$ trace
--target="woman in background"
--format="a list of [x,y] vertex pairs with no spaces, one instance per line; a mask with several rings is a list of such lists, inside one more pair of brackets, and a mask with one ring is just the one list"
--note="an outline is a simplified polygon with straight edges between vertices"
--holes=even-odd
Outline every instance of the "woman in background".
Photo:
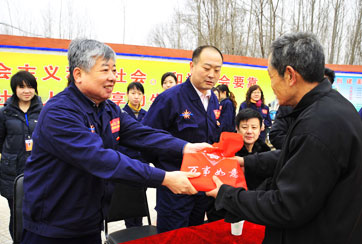
[[221,111],[219,120],[221,128],[221,131],[235,132],[235,116],[237,104],[234,94],[230,91],[227,85],[221,84],[223,85],[218,85],[216,88],[219,94],[220,109]]
[[[243,137],[244,145],[240,151],[236,153],[236,157],[237,156],[243,157],[251,154],[265,152],[271,150],[267,144],[263,141],[259,139],[260,134],[263,120],[260,114],[256,111],[249,108],[247,108],[240,111],[236,116],[235,120],[237,133],[241,134]],[[253,190],[257,188],[264,180],[264,177],[254,176],[250,176],[246,170],[245,172],[245,176],[248,188],[248,189]]]
[[7,199],[10,210],[10,218],[9,229],[11,237],[13,238],[13,186],[16,177],[24,172],[25,163],[32,150],[32,134],[35,128],[41,110],[43,106],[40,98],[35,94],[38,94],[36,78],[29,72],[25,71],[20,71],[11,77],[10,84],[13,94],[6,102],[0,112],[0,150],[1,154],[0,169],[0,189],[1,195]]
[[135,119],[140,122],[146,114],[147,112],[146,110],[142,109],[141,104],[144,94],[144,88],[142,84],[138,82],[132,82],[127,86],[127,91],[128,103],[124,106],[123,110],[127,112],[129,115]]
[[[127,86],[127,91],[128,103],[124,106],[123,110],[136,120],[141,122],[144,117],[147,113],[147,111],[141,108],[141,104],[144,94],[144,88],[142,84],[138,82],[132,82]],[[129,148],[120,145],[120,152],[130,157],[130,158],[137,159],[142,161],[139,151]],[[127,228],[137,227],[143,225],[143,217],[136,217],[130,218],[125,219],[125,224]]]
[[255,110],[259,112],[263,119],[262,127],[262,131],[259,138],[263,141],[265,141],[266,137],[266,132],[267,130],[272,124],[271,118],[269,112],[269,106],[265,105],[263,92],[259,85],[252,85],[248,90],[246,94],[246,98],[244,102],[240,105],[239,112],[243,109],[248,108],[254,109]]
[[176,75],[172,72],[168,72],[164,74],[163,74],[161,78],[161,86],[162,86],[164,90],[166,90],[177,85],[177,79]]

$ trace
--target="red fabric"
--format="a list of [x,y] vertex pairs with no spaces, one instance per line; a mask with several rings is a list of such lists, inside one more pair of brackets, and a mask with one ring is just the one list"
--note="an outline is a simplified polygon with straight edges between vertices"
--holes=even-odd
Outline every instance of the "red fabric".
[[197,191],[209,191],[215,188],[216,186],[212,179],[213,174],[214,175],[218,176],[223,183],[236,187],[242,187],[247,189],[245,178],[244,174],[239,165],[237,160],[228,158],[226,157],[233,157],[243,146],[243,138],[241,134],[228,132],[222,132],[220,138],[220,143],[213,143],[213,148],[207,148],[200,152],[196,153],[188,153],[184,154],[181,169],[181,171],[190,172],[200,172],[201,174],[199,177],[190,179],[190,181]]
[[260,225],[255,224],[245,221],[243,228],[242,236],[233,236],[231,233],[231,225],[223,220],[218,221],[214,222],[197,226],[186,227],[163,233],[147,237],[132,241],[126,242],[128,244],[166,244],[170,243],[175,244],[190,244],[195,243],[199,244],[206,243],[213,243],[217,244],[224,243],[253,244],[261,244],[264,238],[265,227]]

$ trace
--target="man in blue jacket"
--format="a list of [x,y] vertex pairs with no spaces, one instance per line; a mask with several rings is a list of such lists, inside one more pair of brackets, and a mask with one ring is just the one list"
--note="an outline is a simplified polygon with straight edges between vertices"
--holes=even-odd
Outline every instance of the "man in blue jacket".
[[166,172],[130,158],[118,151],[120,145],[142,150],[147,149],[154,152],[171,155],[175,157],[181,157],[182,152],[195,152],[209,144],[192,144],[173,137],[165,132],[144,126],[132,118],[115,104],[107,99],[111,96],[116,80],[115,53],[109,46],[94,40],[73,40],[69,46],[68,57],[70,74],[68,87],[49,101],[43,109],[33,135],[34,145],[32,154],[25,166],[24,179],[24,200],[23,205],[24,223],[23,244],[90,243],[100,244],[103,217],[107,215],[107,209],[113,187],[111,180],[116,180],[135,185],[153,187],[164,186],[177,194],[192,194],[196,193],[184,172]]
[[[220,134],[219,122],[217,121],[217,117],[220,113],[217,98],[211,89],[216,83],[220,76],[220,72],[223,62],[223,58],[222,54],[216,47],[210,46],[199,46],[193,53],[190,65],[191,75],[185,82],[169,89],[160,94],[155,100],[144,119],[143,123],[154,128],[165,130],[169,132],[174,136],[190,142],[205,142],[212,143],[217,141]],[[162,232],[182,227],[203,224],[204,218],[209,199],[202,193],[193,196],[181,195],[177,195],[162,186],[157,188],[157,198],[156,202],[157,218],[157,227],[159,232]],[[166,170],[179,170],[181,166],[182,157],[174,157],[170,154],[164,154],[155,159],[159,168]]]

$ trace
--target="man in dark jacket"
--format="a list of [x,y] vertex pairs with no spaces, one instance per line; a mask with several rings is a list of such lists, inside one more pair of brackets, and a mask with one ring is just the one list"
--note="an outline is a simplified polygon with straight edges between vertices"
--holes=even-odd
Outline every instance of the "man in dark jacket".
[[272,176],[270,183],[264,190],[250,191],[225,185],[215,177],[217,188],[207,194],[216,197],[215,208],[227,211],[227,220],[235,222],[243,219],[266,226],[264,244],[273,243],[297,244],[301,243],[356,244],[362,244],[362,123],[353,105],[339,93],[332,89],[329,81],[323,77],[324,69],[324,56],[323,49],[313,34],[305,33],[296,33],[281,36],[272,43],[268,66],[268,72],[271,79],[271,86],[280,104],[293,106],[296,117],[288,131],[282,151],[278,150],[252,155],[240,159],[240,164],[248,171],[257,175]]
[[24,179],[23,223],[24,229],[22,244],[86,243],[101,244],[102,221],[107,212],[113,187],[112,180],[145,187],[155,187],[163,185],[176,194],[193,194],[197,193],[183,172],[166,172],[130,158],[118,151],[120,145],[163,154],[167,153],[180,158],[183,152],[195,152],[209,144],[204,143],[194,144],[175,138],[163,131],[144,126],[124,112],[115,104],[109,100],[116,82],[116,55],[109,46],[94,40],[79,39],[71,42],[68,53],[70,80],[69,86],[62,92],[50,99],[40,114],[38,124],[33,135],[34,145],[32,153],[25,166]]
[[[287,132],[289,128],[293,122],[297,113],[292,113],[294,107],[290,106],[279,106],[279,107],[276,114],[276,118],[273,123],[270,130],[269,135],[269,139],[272,145],[277,149],[281,149],[285,140],[287,133]],[[324,77],[328,79],[333,85],[335,77],[335,72],[329,68],[325,68],[324,73]]]
[[[211,92],[211,88],[215,85],[219,78],[223,61],[222,53],[215,47],[211,46],[200,46],[194,50],[190,64],[191,76],[183,83],[169,89],[158,95],[144,119],[143,123],[154,128],[165,130],[174,136],[190,142],[204,142],[213,143],[217,141],[220,134],[220,124],[218,120],[219,108],[217,97]],[[157,228],[159,232],[163,232],[183,227],[197,225],[204,223],[205,212],[210,199],[206,197],[203,192],[193,196],[182,196],[174,194],[166,188],[161,186],[157,190],[156,208],[157,212]],[[168,154],[164,154],[157,158],[158,167],[165,170],[179,170],[182,162],[182,157],[174,157]]]

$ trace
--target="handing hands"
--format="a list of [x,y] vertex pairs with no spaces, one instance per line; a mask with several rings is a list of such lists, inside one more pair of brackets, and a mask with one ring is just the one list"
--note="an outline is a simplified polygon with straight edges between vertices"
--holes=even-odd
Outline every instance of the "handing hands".
[[199,176],[200,172],[196,173],[186,172],[176,171],[172,171],[174,172],[166,172],[165,177],[162,183],[162,185],[163,185],[167,187],[175,194],[186,194],[190,195],[198,193],[197,192],[197,191],[192,185],[188,179],[189,178],[194,178]]
[[216,176],[213,176],[213,181],[215,182],[216,186],[216,188],[210,191],[205,193],[208,197],[209,196],[216,198],[219,190],[222,184],[223,184],[221,180]]
[[195,153],[202,150],[206,148],[211,148],[213,147],[209,144],[204,142],[205,143],[188,143],[184,146],[183,153],[183,154],[188,153]]

